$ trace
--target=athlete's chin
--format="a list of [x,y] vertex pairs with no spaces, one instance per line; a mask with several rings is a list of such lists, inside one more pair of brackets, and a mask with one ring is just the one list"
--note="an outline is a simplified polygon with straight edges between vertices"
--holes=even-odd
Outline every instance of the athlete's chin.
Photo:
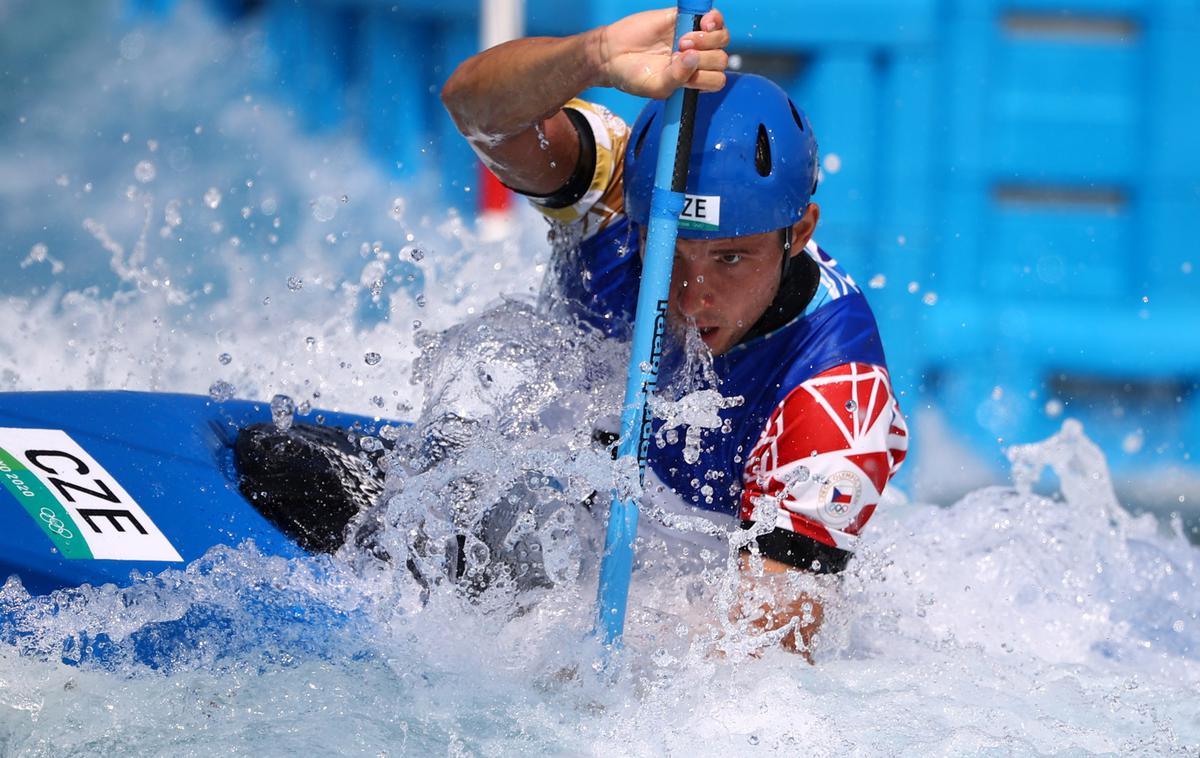
[[720,327],[710,327],[702,329],[700,335],[702,340],[714,356],[719,355],[727,351],[730,347],[728,330]]

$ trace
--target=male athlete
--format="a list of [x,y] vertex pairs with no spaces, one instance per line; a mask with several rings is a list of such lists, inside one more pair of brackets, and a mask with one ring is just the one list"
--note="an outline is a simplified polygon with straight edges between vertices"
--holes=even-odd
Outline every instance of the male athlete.
[[[548,218],[575,231],[580,245],[555,266],[552,284],[584,320],[616,337],[628,335],[636,297],[663,111],[663,98],[682,85],[701,91],[667,315],[676,333],[695,328],[710,352],[723,396],[741,396],[742,404],[721,411],[723,426],[703,433],[698,457],[681,443],[649,446],[652,475],[677,501],[745,526],[768,521],[756,541],[767,571],[840,572],[907,450],[906,426],[893,394],[875,321],[858,286],[812,239],[820,211],[810,200],[817,179],[817,145],[806,117],[779,87],[762,77],[725,73],[730,36],[719,11],[711,10],[672,53],[675,10],[638,13],[604,27],[566,38],[526,38],[495,47],[465,61],[445,85],[441,98],[464,136],[499,179],[531,200]],[[804,651],[821,620],[821,608],[804,597],[780,598],[755,623],[772,630],[796,617]],[[632,129],[607,110],[576,98],[583,90],[604,85],[651,99]],[[783,642],[794,650],[800,645],[791,633]],[[744,570],[755,565],[743,555]]]

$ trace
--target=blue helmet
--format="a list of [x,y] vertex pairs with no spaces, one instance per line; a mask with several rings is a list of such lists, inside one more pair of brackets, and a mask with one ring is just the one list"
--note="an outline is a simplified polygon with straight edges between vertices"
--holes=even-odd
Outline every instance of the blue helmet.
[[[818,147],[808,119],[780,87],[762,76],[729,72],[722,91],[699,94],[686,192],[690,196],[679,223],[679,238],[712,239],[756,234],[788,227],[801,218],[816,188]],[[644,227],[648,222],[653,184],[661,133],[661,121],[665,101],[652,100],[644,107],[633,128],[625,155],[625,210],[632,222]]]

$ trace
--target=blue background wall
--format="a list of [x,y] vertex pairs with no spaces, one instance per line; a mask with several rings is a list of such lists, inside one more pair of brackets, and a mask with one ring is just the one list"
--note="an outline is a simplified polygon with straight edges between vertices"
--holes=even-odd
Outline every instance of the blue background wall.
[[[1200,444],[1200,258],[1192,227],[1200,211],[1200,4],[1189,0],[806,0],[759,0],[724,4],[742,69],[774,77],[809,112],[825,155],[820,242],[868,287],[881,322],[897,386],[910,413],[932,405],[987,458],[999,456],[1000,445],[1049,435],[1065,416],[1078,416],[1119,468],[1146,470],[1162,464],[1195,467]],[[476,173],[473,157],[442,110],[436,93],[457,64],[477,49],[478,5],[474,0],[257,2],[212,2],[231,22],[248,13],[265,17],[275,88],[311,129],[356,131],[397,177],[440,176],[447,203],[471,209]],[[568,34],[647,7],[624,0],[598,0],[577,4],[527,0],[528,34]],[[599,92],[593,95],[630,120],[641,104],[619,93]],[[130,0],[130,17],[170,13],[171,0]]]

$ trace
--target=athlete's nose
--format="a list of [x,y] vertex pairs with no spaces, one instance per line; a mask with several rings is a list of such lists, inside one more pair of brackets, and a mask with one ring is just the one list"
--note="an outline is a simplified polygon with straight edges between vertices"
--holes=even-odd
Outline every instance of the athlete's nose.
[[672,277],[672,289],[677,308],[682,315],[692,317],[702,312],[712,304],[711,288],[706,285],[703,274],[700,267],[683,255],[678,255],[675,261]]

